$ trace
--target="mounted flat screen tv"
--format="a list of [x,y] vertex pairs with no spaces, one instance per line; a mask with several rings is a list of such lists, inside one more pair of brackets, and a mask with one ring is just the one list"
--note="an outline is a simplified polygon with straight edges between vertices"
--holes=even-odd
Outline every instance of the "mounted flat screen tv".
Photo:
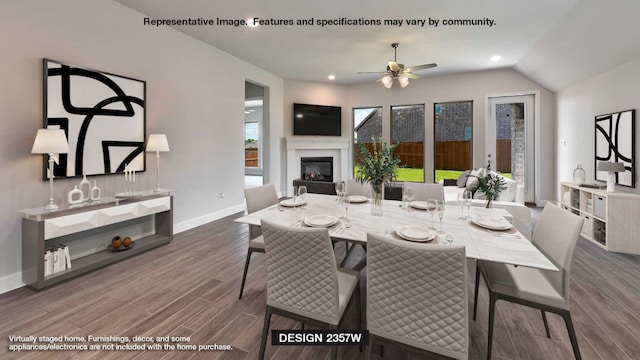
[[293,135],[311,135],[334,136],[341,136],[341,107],[316,105],[303,104],[293,103]]

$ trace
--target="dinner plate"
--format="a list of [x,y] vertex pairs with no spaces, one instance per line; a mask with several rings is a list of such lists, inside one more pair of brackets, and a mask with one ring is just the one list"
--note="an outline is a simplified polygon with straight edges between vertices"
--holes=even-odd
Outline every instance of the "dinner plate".
[[352,195],[348,197],[349,202],[352,203],[361,203],[369,201],[367,200],[369,199],[365,196],[357,195]]
[[[411,201],[409,205],[414,208],[424,210],[428,210],[428,208],[427,201]],[[433,204],[431,207],[433,208]]]
[[396,234],[401,237],[407,240],[421,242],[425,242],[433,240],[436,236],[435,232],[423,227],[409,226],[403,226],[395,229]]
[[512,228],[514,226],[510,222],[505,219],[501,217],[481,216],[475,216],[471,218],[472,222],[477,225],[488,229],[495,230],[507,230]]
[[294,198],[290,198],[288,199],[287,199],[280,201],[280,205],[287,207],[300,206],[305,205],[306,203],[303,199],[299,198],[296,198],[295,201],[295,205],[294,202]]
[[338,219],[336,217],[328,215],[314,215],[316,216],[311,216],[305,219],[304,222],[307,226],[314,227],[329,227],[337,223]]

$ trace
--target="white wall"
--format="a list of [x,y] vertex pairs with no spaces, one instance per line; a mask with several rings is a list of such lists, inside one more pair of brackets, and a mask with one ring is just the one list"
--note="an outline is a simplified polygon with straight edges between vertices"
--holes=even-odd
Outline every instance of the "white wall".
[[[426,144],[433,144],[433,103],[438,102],[472,100],[474,104],[473,123],[473,134],[474,168],[486,164],[484,149],[486,106],[486,95],[528,92],[539,92],[539,132],[536,142],[538,169],[536,196],[537,202],[555,198],[556,187],[554,181],[555,162],[554,157],[554,135],[555,95],[511,68],[496,70],[450,75],[427,77],[412,81],[407,88],[400,88],[396,82],[391,89],[386,89],[379,83],[370,83],[345,86],[341,85],[321,84],[286,80],[284,97],[285,119],[285,134],[291,135],[291,107],[293,102],[306,102],[315,104],[343,106],[343,137],[350,138],[353,130],[352,116],[351,112],[354,107],[383,106],[383,133],[388,137],[390,129],[390,105],[424,104],[426,121],[425,140]],[[433,158],[431,149],[427,148],[426,167],[426,181],[433,181]]]
[[[569,87],[557,93],[557,151],[558,155],[557,168],[557,184],[562,181],[572,181],[572,174],[577,164],[581,164],[587,173],[587,182],[593,183],[595,175],[594,153],[595,154],[594,140],[595,116],[625,110],[636,109],[636,132],[635,137],[636,143],[635,166],[640,167],[640,128],[638,124],[640,113],[640,57],[581,83]],[[617,185],[617,190],[636,193],[640,193],[640,185],[633,189]],[[639,184],[640,178],[636,169],[636,183]],[[560,144],[563,140],[567,142],[565,148]]]
[[[161,186],[175,189],[175,231],[181,231],[243,209],[243,182],[244,166],[243,153],[244,82],[250,80],[267,87],[269,103],[265,110],[268,125],[269,142],[277,144],[282,135],[283,79],[169,28],[143,27],[141,14],[113,1],[58,0],[54,1],[21,0],[0,2],[2,85],[0,89],[0,201],[0,241],[3,249],[0,253],[0,292],[21,285],[21,219],[18,210],[44,205],[48,197],[48,183],[42,181],[42,157],[29,154],[37,129],[42,127],[42,58],[49,58],[63,62],[147,81],[147,133],[166,133],[172,151],[161,155]],[[117,176],[99,176],[95,178],[105,197],[122,190]],[[277,148],[270,148],[268,176],[280,184],[281,156]],[[55,199],[58,203],[65,202],[67,192],[80,180],[61,179],[54,182]],[[155,183],[155,163],[152,155],[147,155],[147,172],[137,178],[142,187],[152,188]],[[217,198],[220,192],[225,192],[225,199]]]

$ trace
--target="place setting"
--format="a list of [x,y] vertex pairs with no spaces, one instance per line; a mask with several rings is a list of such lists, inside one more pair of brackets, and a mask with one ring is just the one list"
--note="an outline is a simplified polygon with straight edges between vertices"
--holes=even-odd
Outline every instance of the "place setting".
[[477,215],[469,218],[468,223],[478,230],[481,230],[494,235],[495,236],[512,236],[519,237],[515,228],[512,223],[511,223],[503,217],[489,216],[485,216]]

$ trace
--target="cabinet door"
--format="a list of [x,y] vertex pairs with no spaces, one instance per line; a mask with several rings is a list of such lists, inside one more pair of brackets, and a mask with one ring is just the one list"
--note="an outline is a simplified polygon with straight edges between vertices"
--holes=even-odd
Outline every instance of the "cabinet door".
[[637,197],[621,196],[613,194],[607,196],[607,250],[626,253],[640,254],[640,224],[640,202]]

